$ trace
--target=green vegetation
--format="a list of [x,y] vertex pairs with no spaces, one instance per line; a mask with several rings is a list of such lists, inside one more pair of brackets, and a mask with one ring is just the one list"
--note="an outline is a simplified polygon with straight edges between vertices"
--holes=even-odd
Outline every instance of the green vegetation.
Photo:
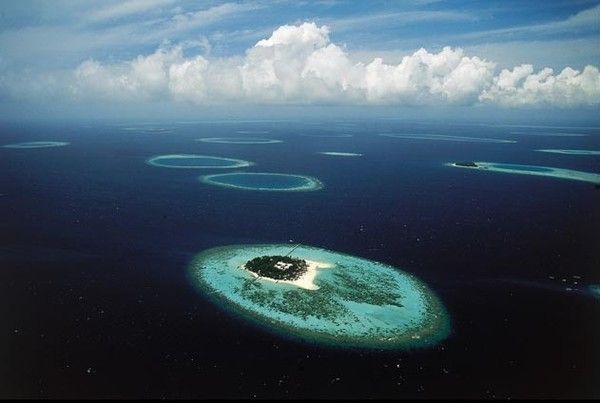
[[266,277],[277,280],[296,280],[302,276],[307,271],[308,265],[305,260],[284,256],[263,256],[252,259],[245,264],[246,269],[255,273],[260,276]]
[[470,161],[467,161],[463,162],[455,162],[455,165],[465,167],[478,167],[478,165],[474,162]]

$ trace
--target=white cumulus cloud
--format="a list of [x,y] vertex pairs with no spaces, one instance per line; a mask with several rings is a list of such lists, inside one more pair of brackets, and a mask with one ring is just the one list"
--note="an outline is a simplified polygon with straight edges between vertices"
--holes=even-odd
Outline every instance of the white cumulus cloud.
[[484,91],[479,98],[483,102],[490,102],[506,106],[515,107],[529,105],[554,105],[565,106],[594,105],[600,103],[600,76],[598,68],[588,65],[581,72],[570,67],[566,67],[556,76],[551,68],[545,68],[536,73],[531,65],[525,64],[516,67],[512,70],[503,69],[495,79],[492,86]]
[[587,66],[581,71],[568,67],[557,74],[547,67],[535,73],[533,66],[527,64],[503,70],[496,75],[494,62],[475,56],[466,55],[462,49],[446,47],[436,53],[421,49],[393,64],[384,63],[382,58],[375,58],[371,61],[353,62],[344,47],[331,42],[328,26],[317,26],[314,22],[296,25],[284,25],[275,30],[270,37],[259,41],[243,55],[219,59],[200,56],[186,57],[182,46],[163,45],[152,54],[138,57],[123,63],[105,64],[92,60],[85,61],[75,69],[67,86],[69,96],[79,101],[100,99],[128,102],[162,100],[168,99],[201,104],[218,104],[227,102],[281,104],[331,103],[342,104],[453,105],[470,105],[480,103],[496,104],[507,107],[540,106],[574,107],[581,105],[598,105],[600,101],[600,74],[595,66]]

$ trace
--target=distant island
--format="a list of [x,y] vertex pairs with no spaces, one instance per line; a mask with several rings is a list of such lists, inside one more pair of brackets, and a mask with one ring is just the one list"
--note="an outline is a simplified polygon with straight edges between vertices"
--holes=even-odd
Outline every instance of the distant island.
[[454,165],[458,166],[467,167],[471,167],[475,168],[479,166],[474,162],[470,161],[466,161],[464,162],[455,162]]
[[286,256],[275,255],[273,256],[265,256],[257,257],[249,261],[245,264],[245,268],[259,276],[266,277],[276,280],[280,280],[293,281],[298,279],[307,272],[308,264],[305,260]]

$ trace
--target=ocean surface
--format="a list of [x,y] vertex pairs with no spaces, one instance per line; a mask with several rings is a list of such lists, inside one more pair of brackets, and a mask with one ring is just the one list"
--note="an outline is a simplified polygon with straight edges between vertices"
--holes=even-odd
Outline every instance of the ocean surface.
[[[166,123],[3,123],[0,127],[0,145],[34,141],[69,141],[68,146],[32,149],[0,148],[0,397],[307,398],[435,398],[600,397],[600,302],[586,288],[600,282],[600,190],[595,184],[560,179],[453,168],[443,164],[458,161],[482,161],[555,167],[600,173],[600,157],[541,153],[535,149],[600,149],[600,128],[449,125],[382,120],[170,122]],[[451,323],[450,337],[433,347],[406,351],[339,349],[286,338],[213,304],[190,281],[188,267],[194,255],[210,247],[249,243],[285,243],[290,241],[383,262],[415,275],[435,291],[447,309]],[[319,179],[324,188],[308,192],[266,192],[226,188],[199,182],[199,176],[231,171],[224,169],[171,169],[147,165],[146,159],[163,154],[195,154],[250,160],[257,165],[230,172],[269,172],[304,175]],[[234,144],[199,142],[196,138],[245,137],[284,140],[267,144]],[[440,140],[430,135],[516,140],[516,143]],[[363,154],[352,158],[318,154],[325,151]],[[426,134],[425,138],[400,138],[378,134]],[[561,136],[556,133],[580,133],[588,136]]]

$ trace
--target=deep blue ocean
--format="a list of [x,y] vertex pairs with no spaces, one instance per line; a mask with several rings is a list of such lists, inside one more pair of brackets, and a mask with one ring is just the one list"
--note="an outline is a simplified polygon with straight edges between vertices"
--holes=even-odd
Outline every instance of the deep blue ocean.
[[[400,120],[333,120],[321,121],[233,121],[146,123],[3,123],[0,127],[0,144],[30,141],[68,141],[70,145],[53,149],[0,149],[0,397],[306,398],[547,397],[600,397],[600,301],[585,290],[588,285],[600,283],[600,189],[592,183],[454,168],[443,165],[455,161],[484,161],[557,167],[600,173],[600,157],[540,153],[537,148],[600,149],[600,129],[411,123]],[[251,243],[279,243],[292,241],[391,264],[420,278],[436,292],[449,312],[452,330],[448,338],[432,348],[397,352],[336,349],[282,337],[212,304],[190,281],[187,266],[195,254],[214,246]],[[158,168],[144,162],[159,154],[202,154],[249,160],[257,165],[232,171],[302,174],[318,178],[325,187],[314,192],[268,192],[228,189],[199,182],[198,176],[229,171]],[[377,133],[416,133],[510,139],[517,143],[463,142],[391,138]],[[274,144],[223,144],[194,141],[203,137],[246,137],[282,139]],[[362,157],[339,157],[317,154],[326,151],[361,153]],[[581,137],[546,136],[542,133],[582,133]]]

